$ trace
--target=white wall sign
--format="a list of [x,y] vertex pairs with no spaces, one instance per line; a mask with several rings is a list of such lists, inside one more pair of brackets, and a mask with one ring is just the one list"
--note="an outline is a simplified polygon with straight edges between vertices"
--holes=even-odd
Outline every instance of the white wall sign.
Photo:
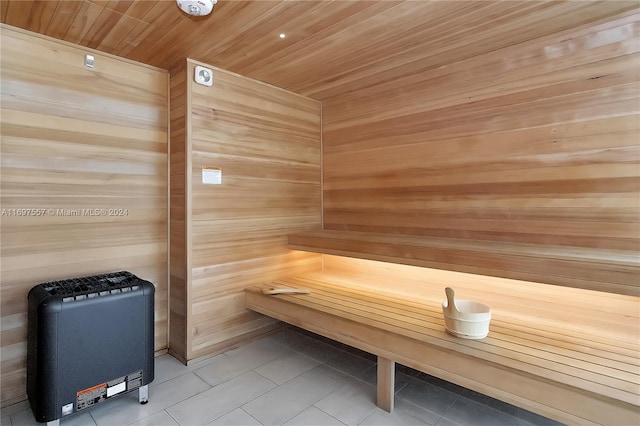
[[220,185],[222,182],[222,169],[215,167],[206,166],[202,168],[202,183],[207,184],[211,184]]

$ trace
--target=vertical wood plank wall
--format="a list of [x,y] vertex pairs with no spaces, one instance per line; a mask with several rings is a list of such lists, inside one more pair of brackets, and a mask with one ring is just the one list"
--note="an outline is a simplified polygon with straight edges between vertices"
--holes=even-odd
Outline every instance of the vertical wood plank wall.
[[190,255],[190,233],[187,229],[190,218],[190,191],[186,190],[191,186],[187,181],[191,176],[185,172],[189,166],[191,157],[186,154],[190,151],[190,143],[187,126],[188,94],[190,87],[187,83],[186,70],[186,62],[170,72],[170,207],[169,211],[170,227],[170,240],[169,337],[169,352],[183,362],[187,361],[186,353],[189,346],[187,330],[188,326],[187,321],[190,304],[190,280],[191,272],[188,267]]
[[[191,274],[180,296],[186,303],[186,352],[179,356],[188,359],[215,352],[270,330],[275,324],[273,320],[245,309],[243,288],[252,284],[321,268],[321,254],[290,251],[287,247],[287,234],[321,227],[320,150],[320,103],[278,88],[203,64],[214,71],[214,82],[212,88],[193,83],[194,61],[188,61],[186,76],[187,143],[185,164],[191,175],[191,182],[187,182],[187,228],[191,228],[188,239],[186,271]],[[222,185],[212,185],[201,183],[203,166],[222,168]],[[181,77],[178,70],[172,79]]]
[[[3,406],[26,398],[25,389],[27,293],[32,286],[44,281],[121,270],[128,270],[156,285],[155,340],[156,350],[165,349],[167,344],[167,179],[168,77],[166,72],[7,27],[2,25],[1,101],[1,247],[1,398]],[[113,209],[122,212],[103,216],[76,215],[77,209]],[[41,216],[19,216],[14,209],[45,209]],[[95,69],[84,68],[85,53],[95,54]]]
[[[378,84],[339,94],[323,103],[324,229],[387,234],[438,237],[534,245],[543,253],[550,246],[567,253],[584,248],[593,249],[597,258],[585,261],[600,262],[605,273],[608,259],[637,259],[639,250],[640,186],[640,92],[637,85],[640,80],[640,15],[629,13],[610,19],[430,69],[416,70],[394,79],[377,78]],[[543,262],[535,267],[538,280],[544,282],[548,270]],[[513,266],[496,255],[493,268],[508,270]],[[638,285],[636,272],[618,287]],[[633,295],[636,290],[621,291]]]

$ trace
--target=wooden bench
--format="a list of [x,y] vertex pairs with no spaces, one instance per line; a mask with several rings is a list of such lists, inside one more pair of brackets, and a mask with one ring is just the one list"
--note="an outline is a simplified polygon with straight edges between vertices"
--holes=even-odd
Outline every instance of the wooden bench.
[[[337,273],[317,272],[289,278],[246,289],[247,308],[374,354],[378,356],[377,404],[390,412],[393,408],[394,368],[396,362],[568,424],[595,424],[634,425],[640,422],[640,372],[637,298],[633,297],[558,287],[560,294],[545,295],[545,289],[555,287],[534,284],[510,291],[508,295],[502,295],[503,287],[486,291],[494,301],[479,300],[492,306],[493,314],[489,337],[476,341],[457,338],[446,333],[440,304],[444,297],[444,285],[431,285],[418,297],[371,290],[355,277]],[[264,295],[261,290],[266,287],[308,288],[310,295]],[[467,295],[464,288],[458,290],[459,298],[477,298],[480,293]]]

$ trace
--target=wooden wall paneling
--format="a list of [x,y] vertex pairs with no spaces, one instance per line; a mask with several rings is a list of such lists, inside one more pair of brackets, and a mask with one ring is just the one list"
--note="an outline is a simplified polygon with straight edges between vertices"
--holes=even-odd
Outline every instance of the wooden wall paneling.
[[476,240],[413,236],[381,233],[332,231],[323,231],[289,235],[289,247],[294,249],[433,268],[537,282],[631,295],[640,295],[638,287],[638,260],[636,253],[620,250],[610,251],[603,257],[601,249],[594,249],[560,246],[497,242]]
[[64,36],[64,40],[72,43],[79,44],[94,25],[105,8],[91,2],[84,2],[84,3]]
[[[212,22],[216,22],[217,26],[203,25],[204,21],[210,18],[190,19],[174,8],[165,10],[164,14],[173,24],[170,31],[165,31],[157,38],[149,40],[150,42],[148,50],[137,49],[142,61],[161,61],[169,64],[184,60],[185,56],[192,58],[199,58],[212,57],[201,53],[185,55],[184,45],[198,46],[198,51],[211,49],[217,46],[227,46],[227,38],[234,40],[238,33],[251,28],[255,21],[268,11],[274,8],[280,2],[268,1],[266,2],[231,2],[216,4],[216,15],[211,15]],[[165,46],[160,53],[156,51],[157,46]],[[177,39],[179,43],[172,42]]]
[[[323,102],[324,180],[324,229],[367,233],[356,252],[365,257],[369,242],[372,256],[386,256],[375,243],[396,236],[394,254],[403,251],[408,264],[414,258],[440,262],[444,268],[494,268],[493,274],[528,280],[632,294],[640,292],[640,204],[640,145],[640,98],[637,86],[640,79],[640,14],[625,13],[615,18],[521,43],[441,67],[418,71],[399,79],[378,78],[383,83],[343,93]],[[488,248],[480,264],[471,265],[475,256],[420,251],[443,238],[453,238],[447,250],[466,250],[476,246]],[[353,250],[358,238],[344,236]]]
[[[275,326],[273,320],[244,309],[243,291],[246,286],[288,275],[321,269],[320,255],[290,251],[287,247],[287,233],[320,228],[320,103],[213,67],[214,86],[207,87],[195,84],[192,78],[195,61],[189,61],[187,74],[192,96],[188,121],[191,133],[192,261],[192,310],[189,331],[192,335],[191,358],[207,354],[269,330]],[[202,183],[202,169],[206,166],[222,168],[222,185],[207,185]]]
[[129,9],[136,1],[137,0],[111,0],[104,6],[110,9],[112,9],[120,13],[126,13]]
[[[334,96],[327,104],[344,106],[345,97],[358,104],[357,113],[365,122],[372,114],[379,120],[415,113],[415,104],[402,102],[403,96],[398,95],[390,99],[396,102],[391,109],[370,100],[387,97],[393,92],[422,97],[429,93],[433,95],[428,105],[429,109],[443,108],[496,97],[496,85],[500,88],[500,96],[519,93],[523,95],[534,93],[533,89],[552,89],[559,88],[570,89],[577,84],[587,86],[582,81],[596,75],[602,77],[588,82],[594,89],[603,83],[608,86],[619,84],[615,79],[623,79],[633,69],[623,63],[634,60],[629,55],[639,52],[638,42],[629,36],[634,33],[638,18],[636,14],[630,14],[592,26],[585,26],[574,30],[570,41],[559,38],[555,35],[532,42],[494,51],[487,54],[450,64],[446,67],[415,72],[408,78],[398,81],[391,79],[355,96],[350,95],[350,91]],[[335,110],[332,127],[339,127],[339,110]],[[509,71],[495,75],[495,68],[505,67]],[[356,120],[352,114],[348,119],[350,127]],[[543,73],[539,72],[541,63],[545,64]],[[490,78],[491,86],[486,84]]]
[[[160,22],[161,18],[166,15],[165,11],[168,6],[168,2],[157,2],[141,19],[127,36],[115,49],[115,54],[125,57],[128,57],[129,53],[140,45],[155,28],[155,27],[152,23]],[[166,69],[173,69],[171,66]],[[183,61],[176,65],[181,65]]]
[[103,38],[103,39],[97,47],[100,50],[105,50],[114,51],[116,47],[121,43],[136,26],[139,21],[126,15],[123,15],[116,25],[111,30],[107,36]]
[[[576,27],[609,21],[612,17],[639,10],[637,1],[528,2],[472,1],[461,2],[369,1],[313,2],[305,1],[233,1],[219,2],[210,16],[194,18],[183,14],[173,1],[106,1],[66,0],[36,1],[8,0],[3,2],[3,22],[38,32],[44,32],[74,41],[89,27],[79,44],[170,70],[181,61],[189,57],[323,101],[366,87],[409,78],[423,72]],[[281,33],[288,35],[284,40],[277,37]],[[565,39],[567,49],[573,43]],[[103,9],[96,19],[95,14],[98,9]]]
[[9,3],[8,1],[2,1],[4,2],[0,2],[0,17],[3,23],[6,21],[8,11]]
[[[130,54],[131,58],[147,63],[151,61],[154,55],[164,55],[166,49],[172,49],[174,42],[188,36],[189,32],[193,30],[194,22],[182,14],[179,10],[175,10],[174,6],[167,3],[163,9],[158,21],[162,25],[163,31],[158,31],[159,25],[154,25],[153,29],[143,41]],[[185,56],[174,56],[170,64],[168,64],[171,70],[181,62],[185,60]],[[160,51],[154,50],[157,45],[162,45],[163,49]]]
[[79,44],[85,45],[91,48],[97,48],[103,40],[109,35],[111,31],[124,15],[105,7],[89,30]]
[[[235,32],[226,30],[220,26],[211,36],[218,38],[218,42],[207,46],[207,50],[199,49],[197,57],[224,58],[228,66],[232,66],[238,58],[246,61],[250,57],[260,57],[266,52],[273,52],[304,37],[307,32],[305,25],[311,25],[326,17],[322,10],[327,10],[328,4],[321,2],[270,2],[263,5],[260,9],[254,6],[247,8],[243,6],[242,8],[236,7],[229,18],[221,18],[234,23]],[[282,32],[289,33],[289,38],[281,39],[278,34]],[[245,52],[241,55],[237,55],[240,45]],[[338,12],[342,7],[337,5],[333,12]]]
[[[45,281],[119,270],[128,270],[156,284],[155,331],[155,349],[161,351],[167,347],[167,204],[167,131],[168,125],[167,72],[93,51],[97,61],[94,69],[84,68],[85,49],[2,25],[2,50],[1,181],[3,213],[1,217],[1,271],[2,351],[1,402],[3,406],[25,399],[26,329],[27,293],[32,286]],[[107,216],[88,216],[81,209],[107,209]],[[22,209],[41,209],[42,215],[19,215]]]
[[59,39],[63,39],[78,14],[82,12],[82,7],[87,2],[79,1],[60,1],[48,26],[44,34]]
[[156,7],[157,3],[152,1],[144,0],[135,0],[134,2],[130,2],[130,6],[126,9],[126,15],[132,18],[142,20],[150,11]]
[[[236,69],[241,69],[243,74],[251,74],[264,69],[264,67],[286,62],[302,52],[310,53],[315,50],[316,43],[325,38],[332,37],[338,38],[340,34],[344,34],[351,26],[369,19],[391,8],[396,7],[399,2],[385,1],[383,2],[342,2],[330,4],[326,3],[322,13],[313,13],[306,17],[305,21],[300,23],[301,29],[296,31],[290,23],[283,27],[288,33],[287,39],[279,39],[275,38],[267,40],[268,46],[263,48],[270,55],[259,55],[257,47],[251,56],[234,55],[227,66]],[[215,46],[216,51],[210,51],[205,54],[217,54],[219,47]]]
[[[429,16],[430,25],[423,25],[412,32],[404,32],[396,38],[405,42],[392,48],[383,42],[373,47],[370,55],[362,56],[360,61],[349,60],[339,72],[341,77],[300,88],[300,92],[324,101],[358,89],[417,75],[424,71],[434,69],[520,43],[556,33],[580,25],[581,16],[593,18],[598,15],[597,20],[606,21],[607,17],[628,11],[630,4],[619,3],[615,5],[602,3],[590,5],[589,9],[584,8],[585,4],[512,3],[510,9],[504,9],[504,5],[487,2],[465,2],[466,10],[459,4],[449,3],[454,9],[438,11],[423,9],[423,13]],[[406,19],[412,21],[420,14],[408,14]],[[431,3],[443,9],[447,3]],[[395,13],[388,17],[392,20],[396,20]],[[500,15],[499,23],[494,20]],[[358,44],[357,38],[351,44]]]
[[[53,18],[58,2],[45,0],[35,0],[29,14],[29,19],[25,27],[21,27],[31,31],[43,34],[46,30]],[[8,4],[10,1],[4,1],[3,4]],[[7,22],[4,18],[2,22]],[[19,26],[14,24],[13,24],[15,26]]]
[[190,355],[190,338],[189,328],[191,305],[191,203],[191,175],[186,171],[191,169],[190,129],[187,119],[190,110],[191,88],[188,83],[186,62],[170,72],[170,218],[170,308],[169,350],[172,355],[186,363]]
[[16,23],[14,25],[21,27],[25,26],[29,20],[30,12],[33,6],[34,1],[23,1],[17,2],[15,1],[10,3],[8,2],[2,2],[6,4],[6,14],[4,19],[9,20]]

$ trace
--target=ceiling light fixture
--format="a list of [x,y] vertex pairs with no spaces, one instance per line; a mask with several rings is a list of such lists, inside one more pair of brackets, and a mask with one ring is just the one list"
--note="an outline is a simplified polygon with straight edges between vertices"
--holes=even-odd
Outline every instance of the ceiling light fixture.
[[177,3],[180,9],[186,13],[193,16],[204,16],[210,14],[218,0],[176,0]]
[[283,39],[287,36],[283,33],[280,33],[279,37],[282,39]]

